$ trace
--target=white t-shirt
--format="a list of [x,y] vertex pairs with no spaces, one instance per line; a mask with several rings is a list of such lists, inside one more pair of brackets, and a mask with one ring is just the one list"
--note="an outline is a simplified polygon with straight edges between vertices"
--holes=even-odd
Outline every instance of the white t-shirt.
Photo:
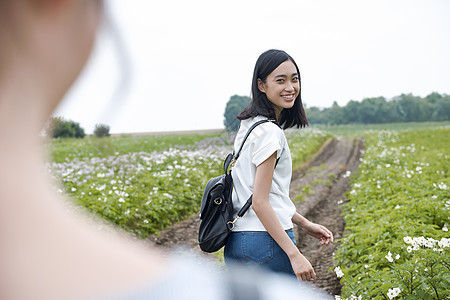
[[[275,152],[277,152],[278,163],[274,171],[271,189],[269,195],[269,201],[282,226],[286,230],[293,227],[292,218],[296,210],[295,206],[289,196],[289,192],[292,170],[292,161],[290,152],[286,138],[282,129],[272,122],[268,122],[259,125],[253,130],[246,141],[239,157],[232,171],[232,176],[234,185],[233,198],[234,215],[236,216],[239,210],[253,193],[253,190],[256,168],[267,159]],[[234,231],[267,231],[255,213],[251,207],[243,217],[236,222]],[[249,128],[256,122],[268,118],[260,116],[241,121],[240,128],[236,136],[234,147],[235,151],[237,152]]]

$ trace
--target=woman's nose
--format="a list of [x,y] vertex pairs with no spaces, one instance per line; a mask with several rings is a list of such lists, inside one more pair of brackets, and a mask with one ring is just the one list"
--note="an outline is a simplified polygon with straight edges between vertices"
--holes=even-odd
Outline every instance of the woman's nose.
[[294,89],[293,84],[291,82],[287,82],[286,87],[285,85],[285,90],[290,92],[291,91],[295,90]]

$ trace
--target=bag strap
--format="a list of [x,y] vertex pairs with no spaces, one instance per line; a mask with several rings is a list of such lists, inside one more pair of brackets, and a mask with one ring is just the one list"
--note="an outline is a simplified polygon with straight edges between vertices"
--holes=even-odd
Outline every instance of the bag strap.
[[253,130],[255,128],[259,125],[267,122],[271,122],[275,123],[275,120],[271,119],[264,119],[266,120],[261,120],[253,124],[248,130],[244,138],[238,151],[234,156],[236,161],[240,155],[240,154],[245,142],[249,136],[250,134]]
[[[253,193],[246,202],[238,212],[236,218],[232,221],[228,222],[230,226],[230,230],[233,230],[234,226],[234,224],[238,219],[243,217],[244,215],[252,205],[252,201]],[[265,119],[267,120],[262,120],[257,122],[250,127],[235,157],[233,154],[234,160],[238,158],[245,142],[248,137],[253,129],[257,126],[263,123],[269,122],[273,122],[274,123],[281,128],[275,120],[269,119]],[[275,169],[278,163],[280,158],[277,158],[276,163],[274,169]],[[227,166],[226,171],[230,162],[229,161]],[[228,156],[226,160],[227,162],[228,158]]]
[[225,174],[228,173],[229,165],[234,163],[238,158],[239,157],[245,143],[250,134],[253,130],[255,128],[259,125],[267,122],[271,122],[275,124],[281,128],[276,121],[277,120],[271,119],[265,119],[257,122],[252,125],[248,130],[243,140],[239,149],[235,155],[235,151],[234,151],[227,156],[224,162],[224,170]]

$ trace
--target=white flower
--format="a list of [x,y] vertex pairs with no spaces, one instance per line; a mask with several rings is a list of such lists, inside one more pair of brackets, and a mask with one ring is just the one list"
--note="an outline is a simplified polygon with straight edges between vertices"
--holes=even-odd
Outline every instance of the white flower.
[[401,292],[400,288],[392,288],[394,289],[389,289],[388,293],[387,294],[388,298],[391,299],[395,298]]
[[121,197],[118,201],[122,203],[124,203],[126,201],[122,198]]
[[393,262],[393,260],[391,252],[389,251],[387,255],[385,257],[389,262]]
[[389,164],[386,164],[385,167],[388,168],[392,165]]
[[413,251],[413,248],[410,246],[407,247],[407,252],[410,253]]
[[75,192],[77,189],[73,187],[71,189],[72,192]]
[[441,241],[438,242],[438,246],[441,248],[445,248],[450,247],[450,238],[442,238]]
[[448,229],[447,224],[444,224],[443,228],[441,229],[445,232],[448,232]]
[[401,257],[400,256],[398,253],[395,257],[396,261],[397,260]]
[[442,182],[438,184],[439,189],[444,190],[446,190],[448,188],[447,185]]
[[168,193],[164,193],[163,196],[170,198],[168,199],[173,199],[173,196],[172,195]]
[[344,274],[338,265],[334,270],[334,271],[336,274],[337,278],[341,278],[345,275]]
[[342,176],[345,178],[349,177],[351,175],[351,171],[346,171],[346,173]]
[[405,243],[409,244],[412,243],[412,238],[408,236],[407,236],[403,238]]

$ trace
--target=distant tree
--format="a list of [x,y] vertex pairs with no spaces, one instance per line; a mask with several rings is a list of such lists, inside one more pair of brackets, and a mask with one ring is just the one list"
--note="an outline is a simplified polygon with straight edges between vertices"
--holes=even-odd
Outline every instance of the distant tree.
[[348,124],[361,123],[361,114],[360,116],[361,103],[353,100],[350,100],[343,108],[344,114],[343,112],[344,123]]
[[334,100],[332,107],[327,111],[328,113],[327,120],[328,118],[328,124],[336,125],[337,124],[342,124],[344,121],[344,112],[343,108],[339,106],[339,104],[335,101]]
[[305,110],[306,115],[308,120],[311,125],[326,124],[327,124],[327,121],[325,119],[325,114],[323,113],[323,109],[317,108],[319,107],[307,107]]
[[432,120],[435,121],[449,121],[450,119],[450,95],[444,95],[443,97],[438,100],[437,101],[434,107],[434,110],[432,116]]
[[250,102],[250,98],[246,96],[241,96],[235,95],[230,97],[230,99],[227,103],[224,114],[224,124],[227,131],[237,131],[239,126],[240,122],[236,117],[244,108],[248,106]]
[[84,129],[80,125],[79,123],[69,120],[68,122],[61,117],[55,117],[50,119],[49,124],[46,131],[48,136],[52,136],[54,138],[66,138],[68,137],[83,138],[85,135]]
[[387,122],[387,118],[385,110],[386,106],[386,101],[384,97],[379,97],[375,98],[367,98],[362,100],[361,104],[359,114],[360,112],[360,121],[363,123],[368,124],[383,123]]
[[426,121],[426,119],[423,115],[421,111],[421,105],[422,99],[411,94],[401,94],[400,96],[394,97],[394,101],[398,103],[400,115],[401,119],[398,121],[409,122],[413,122]]
[[425,98],[429,103],[436,104],[436,102],[442,98],[443,98],[443,96],[436,92],[432,92],[432,93],[425,97]]
[[105,124],[96,124],[95,127],[94,131],[94,135],[97,137],[106,137],[110,136],[109,130],[110,132],[110,126],[109,126]]

